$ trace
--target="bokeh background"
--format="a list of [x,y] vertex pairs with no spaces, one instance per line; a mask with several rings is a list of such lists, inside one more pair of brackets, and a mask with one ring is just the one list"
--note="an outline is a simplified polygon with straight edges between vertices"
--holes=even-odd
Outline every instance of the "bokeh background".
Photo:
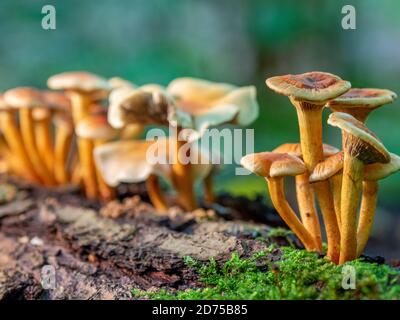
[[[47,78],[54,73],[70,70],[88,70],[107,77],[119,75],[137,84],[155,82],[165,85],[175,77],[190,76],[242,85],[254,84],[257,88],[260,107],[260,117],[254,124],[256,139],[255,143],[256,151],[269,150],[282,143],[299,141],[296,114],[286,97],[279,96],[265,87],[265,79],[270,76],[289,73],[300,73],[313,70],[328,71],[352,82],[353,87],[371,87],[388,88],[400,94],[400,2],[396,0],[322,1],[318,0],[300,1],[274,0],[118,0],[74,0],[62,1],[0,0],[0,91],[22,84],[44,88]],[[400,174],[382,181],[374,236],[368,248],[369,253],[400,258]],[[400,100],[374,112],[367,124],[383,141],[390,151],[400,154]],[[217,183],[217,189],[251,196],[266,192],[263,180],[254,176],[234,177],[234,166],[226,166]],[[46,4],[54,4],[57,11],[57,30],[42,30],[41,25],[41,7]],[[357,15],[357,30],[343,30],[341,26],[341,7],[346,4],[355,5]],[[324,141],[340,147],[340,136],[337,130],[326,126]]]

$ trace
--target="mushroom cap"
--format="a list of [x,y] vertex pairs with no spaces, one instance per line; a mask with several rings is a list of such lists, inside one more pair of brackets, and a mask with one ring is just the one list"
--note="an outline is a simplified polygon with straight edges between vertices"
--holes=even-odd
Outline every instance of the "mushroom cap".
[[392,91],[384,89],[366,88],[352,88],[342,95],[328,102],[327,104],[331,109],[335,111],[339,107],[358,108],[356,107],[370,108],[372,109],[381,106],[385,104],[392,103],[398,96]]
[[3,94],[0,94],[0,111],[7,111],[13,109],[5,102]]
[[45,102],[42,93],[38,90],[34,88],[28,87],[20,87],[12,89],[5,92],[3,96],[4,100],[6,104],[13,108],[38,108],[45,107]]
[[[272,151],[272,152],[285,153],[290,153],[288,154],[294,155],[298,157],[302,157],[301,144],[299,143],[286,143],[279,146]],[[328,144],[323,144],[323,149],[324,157],[329,157],[339,152],[340,150],[335,147]]]
[[294,176],[302,174],[306,172],[307,170],[302,160],[295,156],[287,153],[267,152],[262,152],[260,153],[250,154],[243,157],[240,162],[243,167],[256,174],[263,177],[275,177]]
[[118,135],[119,131],[110,126],[107,120],[106,115],[102,114],[94,114],[96,115],[91,115],[87,117],[82,120],[77,124],[75,129],[76,135],[82,138],[97,140],[109,140],[113,139]]
[[342,80],[340,77],[329,73],[314,71],[296,75],[291,74],[280,76],[275,76],[267,79],[266,84],[269,88],[280,94],[293,98],[296,100],[303,101],[318,102],[322,103],[328,101],[341,95],[350,89],[351,85],[350,82]]
[[61,127],[65,130],[69,132],[73,132],[74,127],[73,120],[71,114],[64,112],[60,111],[62,112],[55,112],[53,115],[52,120],[55,126],[57,127]]
[[338,112],[333,112],[328,119],[328,124],[340,128],[345,133],[344,145],[344,149],[352,155],[360,160],[365,164],[369,164],[377,162],[382,163],[386,163],[390,162],[390,156],[388,151],[374,133],[373,133],[362,123],[349,114]]
[[397,154],[390,153],[391,158],[389,163],[385,164],[378,163],[372,164],[365,166],[364,171],[364,180],[370,180],[375,181],[383,179],[400,170],[400,158]]
[[342,150],[333,155],[318,163],[314,168],[310,175],[309,180],[311,183],[326,180],[330,178],[343,169],[343,164],[344,154]]
[[100,90],[110,90],[111,87],[106,79],[97,75],[88,72],[80,71],[75,71],[73,72],[66,72],[55,75],[49,78],[47,82],[48,87],[55,90],[68,90],[86,92],[92,92]]
[[[161,138],[155,141],[141,140],[122,140],[105,144],[95,148],[94,152],[94,156],[97,166],[101,172],[107,184],[114,186],[121,182],[134,183],[144,181],[152,174],[163,177],[166,181],[171,182],[172,176],[172,167],[169,154],[170,150],[169,145],[169,139],[165,138]],[[207,153],[195,145],[191,150],[191,157],[196,157],[200,163],[192,166],[192,172],[195,180],[201,179],[208,175],[213,166],[210,162]],[[157,159],[152,159],[153,154],[157,156]]]
[[61,110],[70,111],[71,109],[71,105],[70,101],[64,93],[51,91],[42,91],[42,94],[45,102],[49,107],[54,109]]
[[131,82],[122,78],[118,77],[113,77],[107,80],[110,86],[112,89],[116,89],[122,87],[126,87],[135,88],[136,86]]
[[212,82],[207,80],[186,77],[174,79],[168,86],[167,90],[174,100],[178,109],[192,118],[190,126],[199,132],[203,132],[207,127],[220,125],[226,123],[231,123],[245,126],[251,123],[258,117],[259,109],[256,97],[256,90],[254,86],[239,87],[229,84]]

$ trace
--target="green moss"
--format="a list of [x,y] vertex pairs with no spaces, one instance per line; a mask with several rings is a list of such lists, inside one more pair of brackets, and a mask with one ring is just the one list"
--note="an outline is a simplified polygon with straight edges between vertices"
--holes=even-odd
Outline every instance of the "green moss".
[[[342,266],[337,266],[323,258],[319,258],[316,254],[288,247],[277,249],[272,247],[267,250],[260,252],[249,258],[239,258],[238,254],[233,254],[230,260],[219,266],[213,258],[208,264],[202,264],[189,257],[185,258],[185,263],[199,273],[200,281],[204,284],[204,288],[189,289],[182,291],[168,291],[163,289],[156,292],[144,292],[136,290],[131,291],[135,297],[146,297],[152,299],[226,299],[230,300],[239,299],[400,299],[400,271],[385,265],[365,262],[360,259],[346,264],[345,266],[353,266],[356,273],[356,288],[352,290],[343,290],[342,285]],[[277,262],[273,260],[280,256]]]

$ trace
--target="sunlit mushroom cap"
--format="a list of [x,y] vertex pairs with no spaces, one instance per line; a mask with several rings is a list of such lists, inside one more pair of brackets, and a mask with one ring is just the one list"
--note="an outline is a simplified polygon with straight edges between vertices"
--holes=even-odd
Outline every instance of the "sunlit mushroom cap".
[[[159,139],[155,141],[139,140],[122,140],[106,144],[95,148],[94,155],[96,163],[104,178],[107,184],[111,186],[115,186],[122,182],[133,183],[144,181],[152,174],[163,177],[167,181],[171,182],[171,176],[172,172],[169,143],[169,139]],[[210,161],[206,152],[194,145],[191,151],[191,159],[197,159],[197,164],[192,166],[194,179],[197,180],[201,179],[208,175],[213,166]]]
[[207,127],[220,125],[226,123],[231,123],[245,126],[251,123],[258,117],[259,109],[256,97],[256,90],[254,86],[238,87],[230,84],[210,82],[205,80],[185,77],[187,78],[177,78],[170,83],[167,88],[168,93],[171,94],[175,101],[178,109],[191,116],[193,129],[200,132],[204,131]]
[[390,162],[390,156],[388,151],[377,137],[362,123],[349,114],[338,112],[333,112],[328,119],[328,124],[339,128],[346,133],[344,141],[344,148],[354,157],[358,158],[366,164],[369,164],[377,162],[382,163],[386,163]]
[[55,90],[75,90],[85,92],[92,92],[100,90],[110,90],[111,88],[107,80],[97,75],[88,72],[79,71],[75,72],[66,72],[55,75],[49,78],[47,82],[48,87]]
[[267,79],[266,83],[268,87],[278,93],[295,99],[295,100],[315,102],[325,102],[337,97],[349,90],[351,86],[350,82],[342,80],[340,77],[329,73],[315,71],[302,74],[294,75],[290,74],[281,76],[275,76]]
[[17,88],[11,89],[5,92],[3,97],[6,104],[14,108],[37,108],[44,107],[45,103],[43,97],[43,96],[39,90],[29,87],[19,87]]
[[333,155],[318,163],[314,168],[309,178],[309,182],[316,182],[326,180],[330,178],[339,172],[343,169],[343,165],[344,155],[343,150]]
[[378,163],[372,164],[365,166],[364,171],[364,180],[371,180],[375,181],[383,179],[391,175],[400,170],[400,158],[397,154],[390,153],[390,155],[391,159],[389,163],[385,164]]
[[295,156],[291,155],[287,153],[265,152],[251,154],[244,156],[241,160],[241,165],[248,170],[260,176],[265,177],[273,177],[294,176],[302,174],[306,172],[307,170],[302,160]]
[[100,114],[92,115],[87,117],[82,120],[77,124],[75,129],[76,135],[82,138],[97,140],[109,140],[113,139],[118,135],[119,131],[115,129],[108,124],[106,115]]
[[[272,152],[283,153],[288,153],[295,156],[300,157],[302,157],[301,145],[298,143],[286,143],[279,146],[272,151]],[[324,157],[329,157],[339,152],[340,150],[328,144],[323,144],[323,149]]]
[[357,88],[353,88],[348,91],[342,95],[328,102],[328,106],[334,110],[338,107],[348,106],[349,107],[354,107],[361,106],[369,108],[375,108],[382,105],[393,102],[397,97],[395,93],[389,90],[382,89],[368,88],[363,88],[361,89]]

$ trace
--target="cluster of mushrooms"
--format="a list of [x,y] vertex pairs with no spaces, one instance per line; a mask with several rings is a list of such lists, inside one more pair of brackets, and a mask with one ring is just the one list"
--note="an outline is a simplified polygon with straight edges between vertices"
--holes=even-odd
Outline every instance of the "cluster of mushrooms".
[[[66,72],[49,77],[47,84],[50,90],[41,90],[25,87],[11,89],[0,95],[1,154],[8,172],[38,184],[50,187],[71,184],[80,185],[89,199],[112,200],[115,196],[115,188],[120,182],[132,183],[145,182],[149,198],[158,212],[164,212],[174,203],[189,211],[199,206],[195,191],[195,183],[201,181],[203,185],[204,202],[214,201],[213,176],[219,168],[211,161],[213,151],[203,149],[197,143],[207,128],[229,124],[247,126],[257,118],[259,109],[256,98],[256,91],[253,86],[237,87],[233,85],[192,78],[177,78],[165,87],[155,84],[139,86],[120,78],[107,79],[87,72]],[[396,93],[381,89],[351,89],[351,84],[332,74],[320,72],[310,72],[305,74],[280,76],[267,79],[267,86],[278,93],[288,96],[297,111],[300,133],[300,143],[286,143],[272,151],[245,155],[241,161],[242,166],[267,180],[270,196],[275,209],[308,250],[322,252],[322,238],[316,199],[321,210],[328,244],[327,256],[332,262],[341,264],[358,257],[364,250],[372,227],[377,201],[378,186],[377,182],[400,169],[400,157],[388,152],[380,140],[364,124],[371,110],[395,101]],[[328,123],[342,130],[343,150],[322,143],[322,113],[325,106],[332,110]],[[284,182],[286,176],[295,176],[297,201],[299,217],[286,199]],[[168,136],[160,134],[156,139],[141,139],[142,132],[147,126],[158,132],[171,131]],[[175,196],[166,195],[159,178],[172,187]],[[150,161],[153,155],[158,161]]]
[[[138,86],[126,80],[116,77],[109,79],[87,72],[65,72],[50,77],[47,82],[48,90],[43,91],[28,87],[13,88],[0,95],[1,154],[8,172],[37,184],[50,187],[71,184],[80,185],[89,199],[111,200],[116,196],[115,188],[120,182],[132,183],[145,182],[149,197],[158,212],[164,212],[173,204],[178,204],[186,210],[192,210],[198,208],[198,200],[195,194],[195,182],[203,181],[204,188],[204,201],[214,201],[213,176],[218,168],[210,160],[210,150],[203,150],[196,144],[208,127],[229,124],[248,125],[258,117],[258,105],[256,99],[256,91],[253,86],[241,87],[223,83],[216,83],[194,78],[180,78],[173,80],[166,88],[156,84]],[[171,135],[152,139],[139,139],[146,127],[155,127],[151,132],[170,129]],[[160,178],[175,190],[175,196],[166,195]],[[158,161],[150,161],[149,155],[155,155]]]
[[[315,198],[318,202],[325,227],[328,246],[327,257],[338,265],[357,258],[362,254],[370,234],[377,204],[378,181],[400,170],[400,157],[388,151],[376,135],[366,127],[365,122],[371,111],[394,101],[397,97],[395,93],[389,90],[368,88],[360,89],[351,88],[351,84],[332,74],[321,72],[309,72],[303,74],[278,76],[267,79],[266,83],[269,88],[280,94],[287,96],[297,111],[300,134],[300,143],[289,143],[281,145],[271,152],[264,152],[246,155],[240,162],[243,166],[254,173],[265,178],[268,184],[271,201],[281,217],[302,242],[307,250],[322,252],[321,230]],[[323,143],[322,112],[326,106],[332,111],[327,123],[341,130],[342,140],[342,151]],[[296,196],[300,216],[299,218],[285,197],[284,180],[288,176],[295,176]]]

